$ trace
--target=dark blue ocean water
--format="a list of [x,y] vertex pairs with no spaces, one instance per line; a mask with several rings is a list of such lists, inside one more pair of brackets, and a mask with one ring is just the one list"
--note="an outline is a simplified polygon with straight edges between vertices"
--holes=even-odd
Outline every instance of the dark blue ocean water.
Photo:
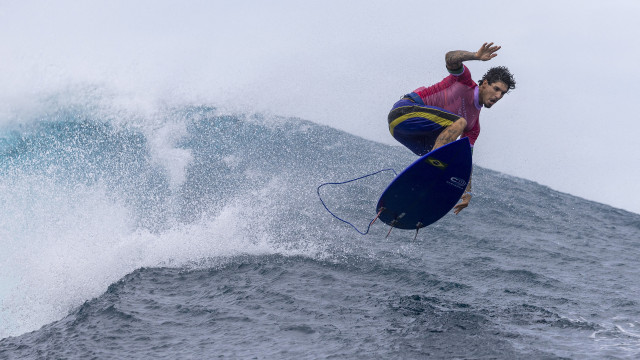
[[[348,180],[386,167],[401,170],[416,158],[406,149],[379,144],[304,120],[223,112],[208,106],[161,107],[145,112],[120,111],[92,102],[50,101],[40,108],[4,119],[0,138],[0,359],[174,359],[178,358],[341,359],[631,359],[640,357],[640,256],[640,215],[574,197],[535,183],[474,166],[474,200],[459,216],[451,214],[418,234],[394,229],[386,239],[387,225],[375,223],[369,235],[362,236],[327,214],[316,196],[316,187],[323,182]],[[323,188],[325,200],[339,215],[364,228],[373,217],[377,198],[393,175],[382,174],[348,185]]]

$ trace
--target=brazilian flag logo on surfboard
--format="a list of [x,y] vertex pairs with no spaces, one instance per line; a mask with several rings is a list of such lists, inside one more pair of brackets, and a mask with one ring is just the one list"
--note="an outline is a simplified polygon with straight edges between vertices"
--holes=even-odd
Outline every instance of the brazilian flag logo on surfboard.
[[445,163],[433,157],[427,157],[426,161],[432,165],[438,168],[443,170],[447,168],[448,164]]

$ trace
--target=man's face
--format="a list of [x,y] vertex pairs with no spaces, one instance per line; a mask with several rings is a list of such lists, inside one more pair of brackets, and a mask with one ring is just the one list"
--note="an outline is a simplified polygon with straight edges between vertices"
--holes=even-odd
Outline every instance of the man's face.
[[479,91],[479,95],[481,103],[487,108],[490,108],[504,96],[508,92],[508,87],[505,83],[501,81],[497,81],[491,84],[489,84],[487,80],[484,80],[480,86]]

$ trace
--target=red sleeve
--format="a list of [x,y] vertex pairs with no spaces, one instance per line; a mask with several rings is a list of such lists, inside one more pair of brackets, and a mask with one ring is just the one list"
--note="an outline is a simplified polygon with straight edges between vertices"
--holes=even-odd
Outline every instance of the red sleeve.
[[461,83],[469,87],[474,87],[477,85],[476,84],[473,80],[469,69],[468,69],[466,65],[463,65],[463,71],[460,75],[452,74],[456,79],[456,81]]

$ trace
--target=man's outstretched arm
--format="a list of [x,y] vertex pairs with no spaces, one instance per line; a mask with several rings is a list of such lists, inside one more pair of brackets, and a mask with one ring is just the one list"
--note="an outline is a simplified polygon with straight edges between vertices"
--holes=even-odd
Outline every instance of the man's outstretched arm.
[[499,54],[495,53],[502,47],[498,46],[494,46],[492,41],[492,43],[484,43],[476,53],[472,52],[460,50],[452,51],[448,52],[445,57],[446,61],[446,65],[449,70],[457,70],[461,68],[464,61],[473,60],[478,60],[487,61],[497,56]]

